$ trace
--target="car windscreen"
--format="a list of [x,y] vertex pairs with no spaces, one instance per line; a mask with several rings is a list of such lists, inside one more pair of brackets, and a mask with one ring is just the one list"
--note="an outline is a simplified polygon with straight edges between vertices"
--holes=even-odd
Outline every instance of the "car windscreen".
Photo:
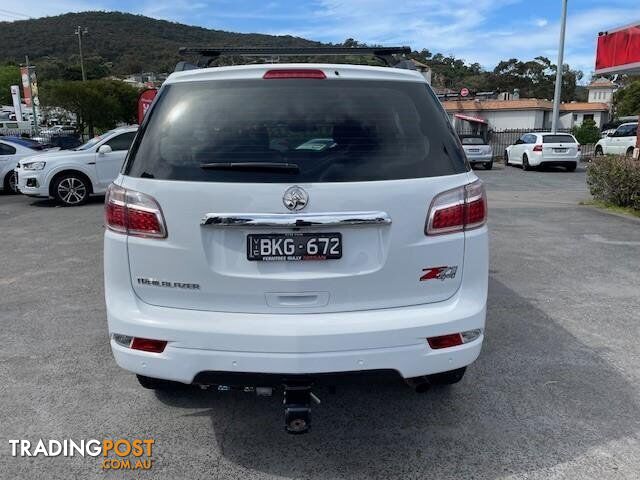
[[485,142],[482,138],[478,137],[465,137],[461,138],[462,145],[483,145],[486,143]]
[[452,128],[434,95],[422,83],[378,81],[289,79],[283,80],[254,80],[175,83],[163,88],[138,139],[132,146],[124,172],[132,176],[170,180],[225,182],[332,182],[385,180],[439,176],[464,172],[468,168]]
[[113,133],[113,130],[105,133],[96,137],[92,138],[82,145],[74,149],[77,150],[88,150],[95,146],[101,141],[109,135]]
[[543,143],[576,143],[576,140],[570,135],[565,135],[560,134],[556,135],[544,135],[543,138]]

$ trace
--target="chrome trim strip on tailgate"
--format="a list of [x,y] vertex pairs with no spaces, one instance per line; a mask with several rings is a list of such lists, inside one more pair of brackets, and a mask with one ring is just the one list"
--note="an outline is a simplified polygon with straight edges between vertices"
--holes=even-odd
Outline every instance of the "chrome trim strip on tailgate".
[[206,214],[201,221],[202,226],[224,227],[279,228],[324,227],[330,227],[368,225],[391,225],[391,219],[387,213],[375,211],[373,212],[347,212],[312,214],[244,214],[228,213],[224,214],[212,213]]

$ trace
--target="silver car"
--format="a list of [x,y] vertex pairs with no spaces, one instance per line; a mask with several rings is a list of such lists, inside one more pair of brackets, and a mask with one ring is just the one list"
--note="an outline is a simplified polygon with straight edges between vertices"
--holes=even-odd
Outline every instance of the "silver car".
[[462,136],[461,139],[462,145],[468,160],[471,165],[481,164],[488,170],[492,169],[493,163],[493,153],[492,148],[484,138],[480,136]]

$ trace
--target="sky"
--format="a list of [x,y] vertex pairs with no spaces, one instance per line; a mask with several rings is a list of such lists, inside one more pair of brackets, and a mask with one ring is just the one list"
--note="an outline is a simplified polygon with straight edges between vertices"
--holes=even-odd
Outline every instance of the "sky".
[[[417,50],[425,48],[434,53],[452,54],[470,63],[477,62],[487,69],[491,69],[502,59],[516,58],[528,60],[541,55],[556,61],[562,0],[273,0],[115,0],[30,0],[10,1],[1,0],[0,5],[0,20],[13,20],[54,15],[71,11],[104,10],[118,10],[208,28],[247,33],[288,34],[325,42],[341,42],[350,37],[362,42],[386,45],[408,45]],[[640,0],[569,0],[565,62],[583,71],[587,80],[594,67],[595,42],[598,32],[640,21]]]

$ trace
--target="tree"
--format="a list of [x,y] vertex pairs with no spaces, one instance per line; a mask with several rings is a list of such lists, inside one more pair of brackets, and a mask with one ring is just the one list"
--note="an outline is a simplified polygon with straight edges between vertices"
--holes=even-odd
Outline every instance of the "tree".
[[104,80],[72,81],[56,80],[47,82],[41,88],[41,100],[45,105],[61,107],[76,114],[81,132],[87,126],[91,137],[94,133],[94,128],[102,130],[113,128],[119,122],[133,122],[135,118],[138,90],[123,82],[115,80]]
[[590,119],[586,119],[578,126],[573,127],[572,132],[576,138],[579,144],[583,145],[590,144],[595,144],[601,137],[600,131],[596,124],[594,120]]
[[0,104],[5,105],[12,105],[12,100],[10,88],[11,85],[21,85],[20,72],[17,66],[6,65],[8,66],[0,66]]
[[614,100],[614,105],[617,116],[624,116],[640,114],[640,79],[636,79],[623,88],[616,92]]
[[[500,62],[493,71],[492,83],[501,91],[512,91],[517,88],[521,96],[527,98],[541,98],[552,99],[554,95],[555,79],[557,68],[548,58],[540,56],[532,60],[523,62],[515,58]],[[565,63],[562,69],[562,88],[561,101],[567,102],[575,99],[576,95],[577,83],[584,74],[578,70],[573,70]]]
[[[56,79],[71,80],[82,80],[80,60],[78,55],[71,55],[68,61],[62,61],[54,57],[46,57],[39,60],[35,65],[39,81],[44,81]],[[85,72],[88,79],[99,79],[110,75],[111,65],[101,57],[97,56],[89,56],[84,59]]]

